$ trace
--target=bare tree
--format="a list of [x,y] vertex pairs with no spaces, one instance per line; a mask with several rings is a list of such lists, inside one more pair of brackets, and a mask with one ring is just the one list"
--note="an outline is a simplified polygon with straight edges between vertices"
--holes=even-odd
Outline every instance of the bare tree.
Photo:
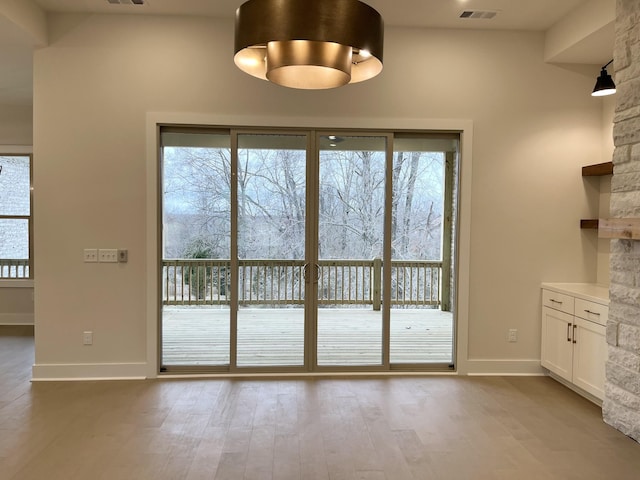
[[[238,156],[237,187],[238,194],[239,254],[241,258],[303,258],[305,245],[306,197],[306,159],[304,149],[241,149]],[[321,258],[371,258],[382,254],[385,184],[384,152],[331,150],[321,152],[318,207],[320,224],[319,245]],[[164,151],[163,178],[165,229],[165,254],[180,255],[188,244],[197,238],[206,237],[213,258],[228,258],[230,250],[231,156],[230,149],[170,147]],[[436,152],[395,152],[392,170],[391,233],[394,258],[421,259],[439,259],[441,238],[444,171],[444,155]]]

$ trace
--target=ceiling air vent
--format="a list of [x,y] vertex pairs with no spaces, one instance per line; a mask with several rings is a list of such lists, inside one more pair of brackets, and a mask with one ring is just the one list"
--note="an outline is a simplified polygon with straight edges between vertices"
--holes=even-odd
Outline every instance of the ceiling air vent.
[[468,19],[491,19],[495,17],[499,12],[495,10],[465,10],[460,13],[459,18]]
[[143,5],[145,4],[145,0],[107,0],[107,2],[111,4],[130,5]]

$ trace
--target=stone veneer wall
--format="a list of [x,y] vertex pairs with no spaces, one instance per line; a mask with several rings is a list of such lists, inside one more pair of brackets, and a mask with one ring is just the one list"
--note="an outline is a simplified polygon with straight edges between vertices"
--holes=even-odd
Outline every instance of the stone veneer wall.
[[[640,241],[628,240],[612,240],[610,266],[610,308],[607,328],[608,360],[606,370],[605,397],[603,408],[604,421],[640,442]],[[640,217],[640,0],[617,0],[616,11],[616,36],[614,54],[615,81],[617,88],[613,135],[615,147],[613,158],[614,172],[612,179],[610,211],[613,218]]]

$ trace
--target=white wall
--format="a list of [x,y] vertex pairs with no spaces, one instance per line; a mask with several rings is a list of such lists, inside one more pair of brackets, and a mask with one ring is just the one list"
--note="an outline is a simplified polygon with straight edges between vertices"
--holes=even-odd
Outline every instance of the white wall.
[[23,146],[27,145],[31,147],[33,140],[32,121],[33,123],[32,109],[31,105],[24,106],[20,105],[0,105],[0,151],[8,153],[15,153],[13,145]]
[[[146,235],[145,124],[147,112],[213,114],[218,118],[268,118],[283,125],[295,124],[297,118],[335,118],[342,124],[360,127],[355,118],[376,119],[391,125],[427,119],[469,119],[473,121],[473,164],[469,280],[469,316],[460,322],[469,346],[458,353],[459,363],[468,372],[539,371],[540,318],[538,285],[543,281],[596,281],[596,244],[581,234],[578,220],[588,214],[594,195],[585,190],[579,167],[599,161],[602,155],[602,105],[589,96],[595,78],[543,63],[544,39],[540,33],[428,30],[387,28],[384,71],[377,79],[331,91],[295,91],[262,82],[239,72],[232,63],[232,22],[209,19],[95,15],[87,16],[60,15],[50,18],[51,45],[35,52],[34,104],[35,194],[35,254],[38,261],[36,297],[36,377],[123,375],[143,375],[146,371],[147,347],[156,341],[147,337],[147,251],[157,239]],[[129,248],[129,264],[84,264],[82,248]],[[82,347],[82,330],[94,331],[94,346]],[[519,343],[506,343],[507,329],[519,328]]]
[[34,325],[33,302],[33,289],[32,282],[2,281],[0,284],[0,326],[9,325]]
[[[614,152],[613,131],[616,95],[610,96],[602,97],[603,133],[602,143],[603,143],[601,162],[608,162],[612,161]],[[608,175],[591,180],[591,186],[597,189],[598,197],[597,218],[610,218],[610,212],[611,184],[612,176]],[[596,281],[601,284],[605,285],[609,285],[610,281],[610,239],[598,239],[597,248],[597,274]]]

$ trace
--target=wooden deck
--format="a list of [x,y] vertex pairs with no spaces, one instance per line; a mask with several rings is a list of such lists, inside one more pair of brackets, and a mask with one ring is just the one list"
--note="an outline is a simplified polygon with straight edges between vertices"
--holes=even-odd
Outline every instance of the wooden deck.
[[[162,344],[163,366],[188,366],[201,365],[220,366],[229,364],[229,315],[227,309],[215,307],[178,307],[168,306],[163,308],[163,339]],[[237,366],[303,366],[303,309],[243,308],[238,312],[238,335]],[[381,312],[375,312],[370,309],[319,309],[318,318],[318,366],[346,366],[380,365],[382,361],[382,321]],[[390,357],[392,364],[417,364],[452,363],[453,318],[451,313],[433,309],[394,309],[391,314]]]

